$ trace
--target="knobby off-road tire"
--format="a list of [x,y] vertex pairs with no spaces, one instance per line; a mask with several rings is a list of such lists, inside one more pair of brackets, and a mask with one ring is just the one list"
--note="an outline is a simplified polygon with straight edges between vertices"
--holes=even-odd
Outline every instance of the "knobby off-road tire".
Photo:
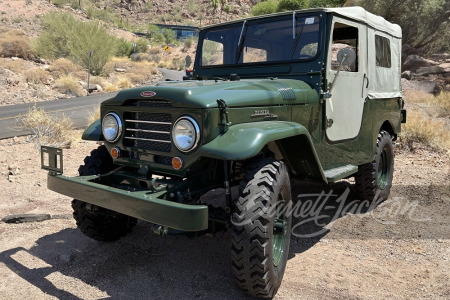
[[394,167],[394,154],[392,142],[392,139],[389,133],[385,131],[381,131],[378,135],[375,158],[372,162],[359,166],[358,172],[355,176],[355,185],[358,196],[361,200],[366,200],[373,201],[377,194],[376,200],[381,201],[385,200],[388,198],[392,184]]
[[[291,192],[289,175],[284,163],[273,159],[261,159],[250,164],[241,183],[239,200],[235,203],[235,211],[232,215],[231,251],[232,267],[237,285],[251,296],[262,298],[270,298],[275,295],[281,283],[285,269],[289,252],[292,219],[292,215],[286,212],[286,205],[291,199]],[[275,207],[280,207],[280,214],[276,213]]]
[[[102,241],[115,241],[130,232],[137,222],[136,218],[131,217],[97,206],[91,205],[76,199],[72,200],[73,215],[77,225],[83,234],[95,240]],[[91,154],[84,159],[84,164],[79,167],[79,172],[80,176],[103,174],[113,170],[114,167],[112,159],[105,146],[100,146],[99,148],[92,151]]]

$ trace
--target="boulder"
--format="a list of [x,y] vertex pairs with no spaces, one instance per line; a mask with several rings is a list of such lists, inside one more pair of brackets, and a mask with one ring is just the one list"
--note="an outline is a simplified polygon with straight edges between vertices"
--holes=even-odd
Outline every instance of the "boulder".
[[423,57],[416,55],[409,55],[405,60],[402,67],[402,70],[409,70],[413,72],[422,67],[428,67],[432,66],[437,65],[437,63],[431,60],[423,58]]
[[411,71],[405,71],[401,73],[401,78],[408,79],[406,80],[411,80]]
[[417,69],[415,73],[418,75],[424,75],[437,74],[441,74],[446,73],[445,69],[439,66],[429,66],[427,67],[421,67]]
[[115,72],[120,72],[118,73],[126,72],[126,69],[122,68],[115,68]]

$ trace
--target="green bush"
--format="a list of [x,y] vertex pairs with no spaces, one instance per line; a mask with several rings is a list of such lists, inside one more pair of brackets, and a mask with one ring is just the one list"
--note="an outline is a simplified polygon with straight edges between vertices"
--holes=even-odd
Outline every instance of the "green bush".
[[37,39],[35,43],[35,49],[40,56],[47,58],[58,58],[65,57],[82,66],[87,68],[89,63],[89,51],[92,50],[91,73],[95,75],[100,74],[105,64],[109,58],[117,52],[118,39],[110,35],[100,23],[92,21],[90,22],[84,22],[76,20],[73,16],[67,13],[52,12],[43,16],[41,22],[43,29],[42,33]]
[[117,47],[116,56],[130,57],[133,52],[133,48],[132,43],[125,40],[126,39],[120,38],[117,43]]
[[251,12],[251,14],[255,16],[269,14],[277,12],[278,6],[278,1],[274,0],[269,0],[267,1],[261,2],[252,7]]
[[308,6],[309,8],[322,7],[342,7],[346,2],[346,0],[309,0],[308,2]]
[[143,38],[141,38],[136,41],[135,40],[136,46],[136,53],[146,53],[148,50],[148,43],[147,39]]
[[277,11],[280,12],[284,11],[297,10],[302,9],[307,7],[307,0],[280,0],[278,3]]

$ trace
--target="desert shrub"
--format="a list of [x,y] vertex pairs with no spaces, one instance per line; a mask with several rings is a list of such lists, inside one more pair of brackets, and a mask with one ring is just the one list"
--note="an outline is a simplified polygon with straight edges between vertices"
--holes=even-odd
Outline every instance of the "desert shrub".
[[192,43],[192,39],[186,39],[184,42],[183,47],[183,51],[185,52],[191,47],[193,42]]
[[339,7],[343,6],[346,2],[346,0],[309,0],[307,3],[308,7],[312,8],[317,7]]
[[8,69],[16,73],[21,73],[23,70],[24,64],[22,60],[20,60],[14,61],[8,58],[0,58],[0,64],[2,67],[3,68]]
[[87,123],[87,124],[91,124],[100,119],[100,108],[99,105],[96,109],[88,112],[86,117]]
[[274,0],[267,0],[269,1],[265,1],[258,3],[252,7],[251,12],[251,14],[255,16],[269,14],[277,12],[278,5],[278,1]]
[[105,78],[98,76],[92,76],[91,75],[89,84],[95,84],[99,85],[103,90],[104,88],[105,86],[106,88],[107,83],[105,79]]
[[414,105],[414,109],[421,109],[427,112],[428,115],[432,117],[450,117],[450,92],[443,92],[436,96],[422,91],[414,90],[409,91],[404,91],[404,98],[407,103]]
[[66,94],[70,94],[76,96],[80,96],[85,95],[85,94],[81,86],[76,78],[70,75],[68,76],[63,76],[56,80],[55,82],[55,86],[61,93]]
[[70,147],[71,143],[75,140],[75,134],[73,130],[73,124],[71,120],[63,115],[62,117],[56,117],[48,115],[43,109],[34,106],[25,114],[18,117],[23,126],[32,130],[32,138],[35,142],[37,147],[44,145],[56,147]]
[[5,57],[18,57],[29,60],[29,59],[33,59],[37,56],[34,51],[31,47],[30,40],[23,31],[14,29],[2,28],[0,31],[0,45],[1,49],[0,56]]
[[148,48],[148,43],[147,39],[143,38],[141,38],[133,42],[136,43],[136,53],[146,53],[149,47]]
[[446,127],[444,121],[440,121],[429,117],[419,110],[411,110],[408,114],[407,123],[402,126],[401,139],[402,143],[409,149],[414,149],[414,143],[419,143],[428,146],[444,150],[450,149],[450,131]]
[[71,75],[76,76],[81,73],[85,73],[81,67],[75,64],[69,60],[64,58],[59,58],[50,65],[49,70],[55,78],[59,78],[59,77]]
[[302,9],[307,7],[307,1],[305,0],[280,0],[278,3],[277,11],[280,12],[285,11]]
[[49,76],[48,72],[40,68],[32,68],[25,71],[24,74],[26,81],[29,83],[40,84],[38,83],[44,84],[48,82]]
[[116,52],[118,39],[110,35],[100,23],[96,22],[82,22],[77,20],[71,15],[67,13],[52,12],[43,16],[41,21],[43,31],[36,41],[35,47],[39,55],[48,58],[56,58],[65,57],[82,66],[88,69],[89,61],[89,51],[92,50],[91,70],[91,74],[96,75],[100,74],[104,66],[110,57]]
[[130,57],[133,52],[133,48],[132,43],[125,40],[125,39],[122,38],[118,40],[117,45],[117,50],[115,55],[117,56]]
[[134,87],[130,79],[124,76],[118,76],[115,82],[115,86],[120,89],[126,89]]
[[51,0],[51,1],[54,5],[58,7],[62,7],[67,4],[68,4],[69,1],[67,0]]
[[110,83],[109,83],[104,87],[104,91],[107,92],[113,92],[118,90],[120,89],[116,86]]

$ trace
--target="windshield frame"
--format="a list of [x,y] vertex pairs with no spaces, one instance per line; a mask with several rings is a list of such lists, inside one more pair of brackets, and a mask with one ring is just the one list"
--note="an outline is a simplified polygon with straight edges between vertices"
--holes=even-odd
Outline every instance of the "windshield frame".
[[[200,31],[199,38],[198,49],[196,55],[196,60],[195,64],[197,69],[235,68],[246,68],[254,66],[260,66],[310,62],[316,60],[321,55],[324,46],[323,37],[325,26],[324,22],[325,19],[323,13],[319,12],[310,12],[302,13],[297,11],[290,14],[252,19],[247,19],[236,22],[214,26],[210,26]],[[202,65],[203,41],[206,34],[213,31],[224,30],[238,27],[240,28],[244,28],[244,35],[240,44],[244,44],[248,27],[255,24],[267,23],[269,18],[271,23],[272,22],[291,20],[293,21],[293,16],[295,16],[295,33],[297,36],[299,25],[298,18],[317,17],[319,18],[318,40],[317,51],[313,57],[298,59],[300,58],[292,58],[283,60],[279,60],[255,62],[243,62],[223,64],[206,65]],[[238,45],[240,50],[239,57],[242,55],[243,45]]]

